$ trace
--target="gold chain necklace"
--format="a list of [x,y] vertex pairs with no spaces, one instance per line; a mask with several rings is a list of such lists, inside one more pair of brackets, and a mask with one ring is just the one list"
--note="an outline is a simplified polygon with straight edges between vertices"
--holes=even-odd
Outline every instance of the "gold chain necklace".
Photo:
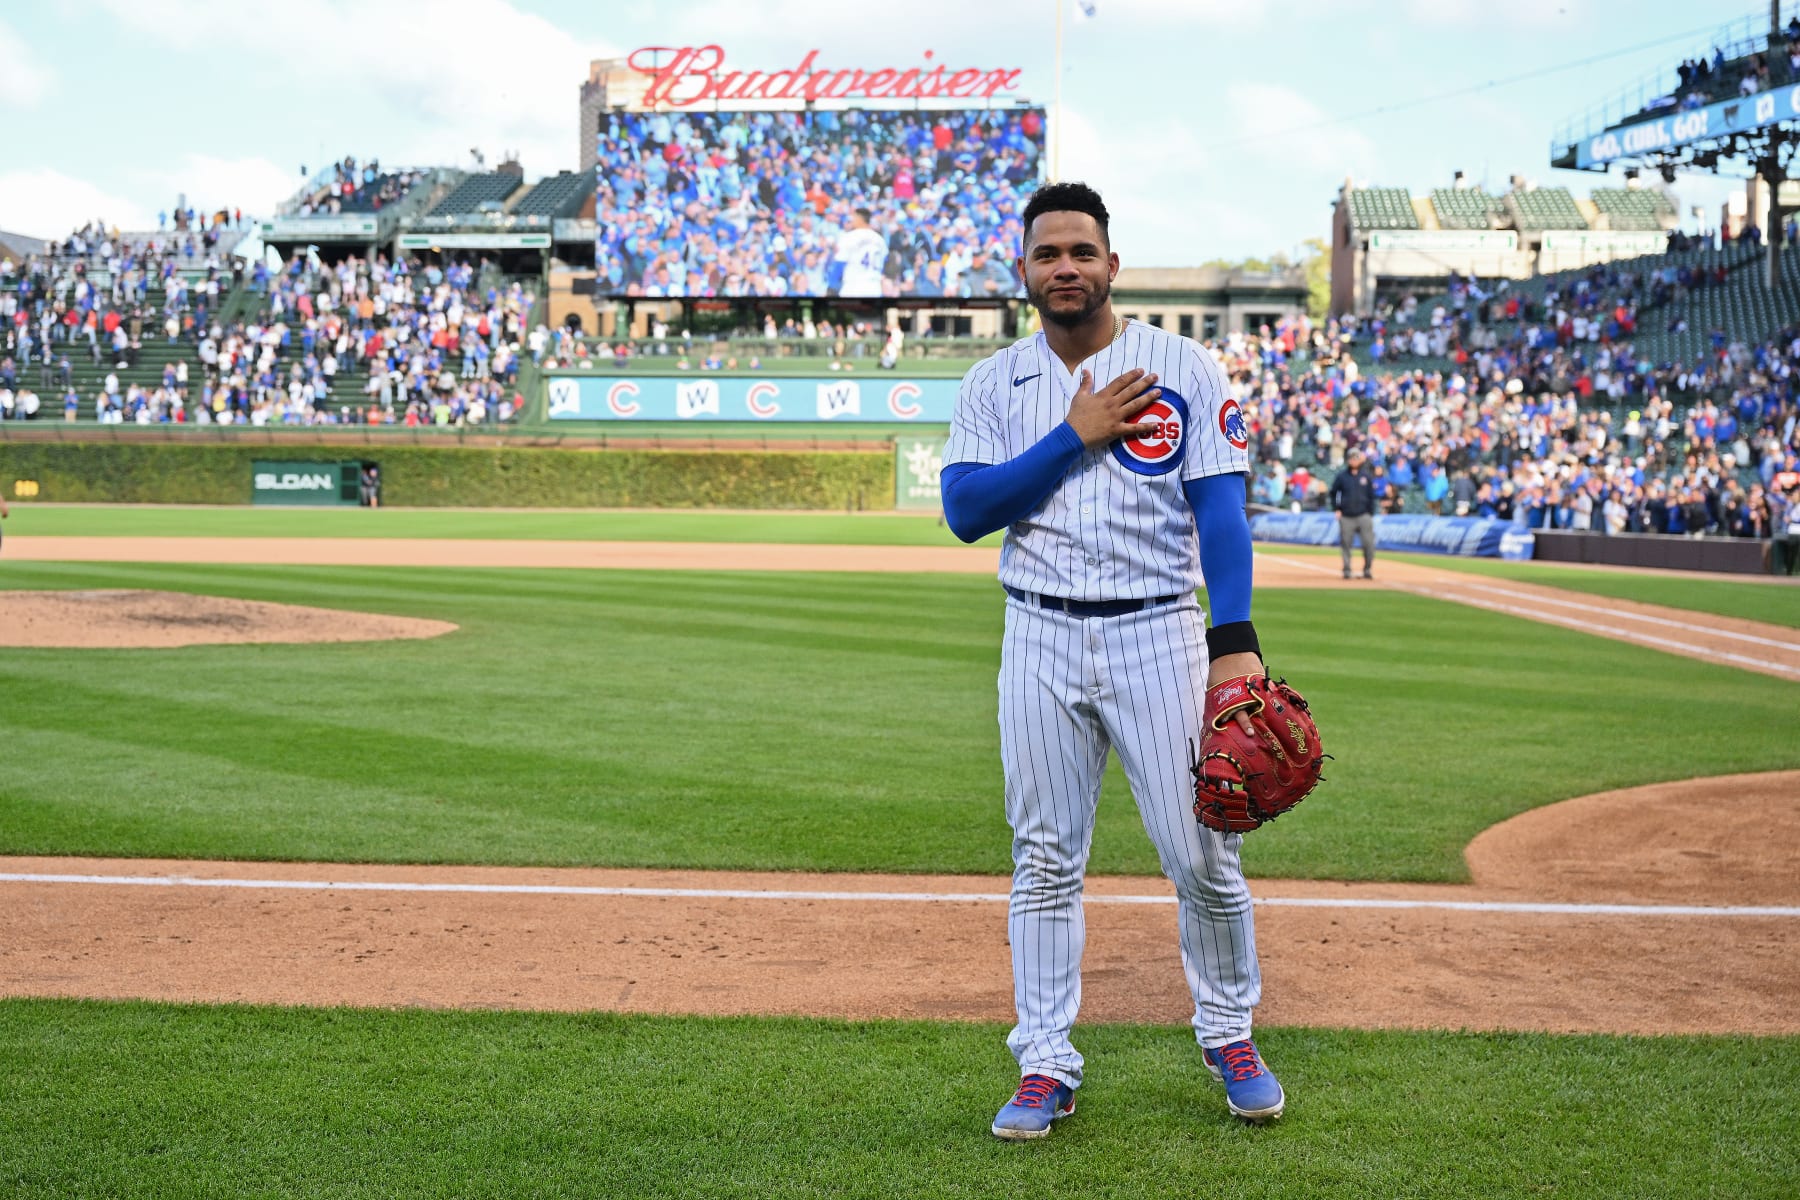
[[1114,330],[1110,341],[1117,341],[1121,335],[1124,327],[1124,319],[1119,315],[1115,313],[1114,318]]

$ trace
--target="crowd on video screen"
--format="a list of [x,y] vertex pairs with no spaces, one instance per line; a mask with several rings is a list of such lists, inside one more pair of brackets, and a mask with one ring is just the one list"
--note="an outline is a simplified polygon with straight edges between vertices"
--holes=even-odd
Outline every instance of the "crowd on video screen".
[[786,296],[1016,298],[1023,294],[1011,262],[1019,250],[1022,212],[1043,175],[1045,120],[1040,108],[986,110],[672,112],[604,114],[598,134],[596,259],[602,293],[635,297]]

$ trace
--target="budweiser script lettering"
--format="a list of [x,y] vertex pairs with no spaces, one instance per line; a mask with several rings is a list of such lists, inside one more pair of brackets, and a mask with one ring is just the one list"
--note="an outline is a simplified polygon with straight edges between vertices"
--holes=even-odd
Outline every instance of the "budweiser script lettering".
[[[641,102],[647,107],[666,105],[679,108],[712,101],[736,101],[798,99],[808,101],[862,97],[874,99],[988,98],[1016,89],[1023,69],[969,68],[952,71],[937,63],[901,70],[886,68],[872,71],[815,69],[819,50],[809,51],[795,68],[771,72],[724,70],[725,51],[715,43],[698,47],[643,47],[632,52],[627,60],[631,68],[650,78]],[[933,58],[933,52],[925,51],[926,60]]]

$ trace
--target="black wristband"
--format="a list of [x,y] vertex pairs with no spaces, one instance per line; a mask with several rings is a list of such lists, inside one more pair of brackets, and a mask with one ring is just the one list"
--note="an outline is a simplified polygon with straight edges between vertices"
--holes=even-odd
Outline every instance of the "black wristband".
[[1260,645],[1252,622],[1248,620],[1213,625],[1206,631],[1209,657],[1216,659],[1232,654],[1250,652],[1261,656]]

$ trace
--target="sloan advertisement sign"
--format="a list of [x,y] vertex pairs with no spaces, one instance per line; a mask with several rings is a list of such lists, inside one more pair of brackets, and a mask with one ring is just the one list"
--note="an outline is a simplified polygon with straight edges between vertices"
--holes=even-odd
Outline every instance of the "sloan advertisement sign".
[[255,460],[252,464],[252,502],[259,505],[354,506],[359,504],[359,480],[361,462],[336,462]]

